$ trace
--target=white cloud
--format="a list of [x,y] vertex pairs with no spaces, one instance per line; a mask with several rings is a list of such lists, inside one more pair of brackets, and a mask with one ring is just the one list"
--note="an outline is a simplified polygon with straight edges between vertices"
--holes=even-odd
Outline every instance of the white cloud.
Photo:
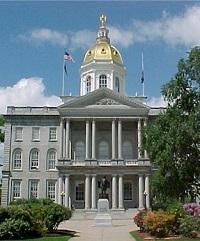
[[87,29],[86,29],[71,33],[69,39],[70,37],[71,48],[77,49],[75,48],[81,48],[86,49],[84,48],[92,47],[90,46],[94,43],[96,36],[96,32],[91,31]]
[[46,28],[42,28],[38,29],[34,29],[31,31],[24,34],[19,35],[18,37],[23,40],[28,42],[45,43],[50,43],[54,45],[66,46],[68,43],[68,36],[65,34],[61,32],[54,30]]
[[[109,35],[113,44],[116,44],[121,47],[126,48],[137,42],[148,42],[159,41],[161,40],[168,44],[173,45],[183,45],[187,47],[191,47],[200,44],[200,5],[192,5],[194,6],[187,7],[184,12],[178,15],[172,15],[164,10],[162,13],[162,17],[158,19],[150,21],[144,21],[133,19],[132,23],[127,25],[126,27],[116,26],[108,26],[110,32]],[[64,33],[59,31],[47,28],[41,28],[39,29],[35,29],[27,33],[19,35],[20,39],[22,39],[31,43],[33,42],[40,43],[49,43],[58,45],[63,46],[67,46],[72,49],[81,48],[85,49],[92,45],[95,41],[97,30],[93,31],[88,29],[83,29],[76,32],[68,30]]]
[[133,45],[134,35],[133,37],[133,32],[129,30],[121,28],[122,27],[111,26],[109,27],[108,27],[110,31],[110,37],[113,44],[116,44],[126,48],[130,46],[132,43]]
[[58,97],[53,95],[51,96],[47,96],[44,94],[45,86],[44,86],[42,78],[36,77],[33,77],[29,78],[24,78],[18,81],[15,85],[6,87],[0,87],[0,113],[5,113],[6,111],[6,107],[10,105],[11,106],[56,106],[61,103],[61,99]]
[[196,5],[186,9],[182,14],[172,16],[168,13],[164,11],[161,19],[153,21],[140,21],[134,20],[132,25],[132,29],[134,33],[135,38],[134,39],[135,42],[140,42],[149,41],[162,40],[167,43],[173,45],[184,45],[188,47],[200,44],[200,6]]
[[165,107],[167,106],[167,102],[163,100],[165,99],[161,96],[159,97],[150,97],[147,101],[147,105],[149,105],[151,107]]

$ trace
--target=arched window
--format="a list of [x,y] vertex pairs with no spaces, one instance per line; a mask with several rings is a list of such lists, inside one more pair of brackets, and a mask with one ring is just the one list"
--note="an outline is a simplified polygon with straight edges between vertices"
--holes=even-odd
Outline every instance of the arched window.
[[79,160],[84,160],[85,158],[85,143],[82,141],[77,141],[75,144],[74,159]]
[[115,77],[115,89],[118,93],[120,90],[120,85],[119,78],[117,77]]
[[108,142],[103,140],[103,142],[102,140],[99,144],[99,159],[103,159],[104,160],[109,159],[109,146]]
[[30,153],[30,169],[33,170],[37,170],[39,167],[39,150],[37,149],[32,149]]
[[47,154],[47,169],[52,170],[56,168],[55,166],[56,162],[56,151],[54,149],[50,149]]
[[91,76],[88,76],[86,80],[86,93],[92,92],[91,91]]
[[122,149],[122,154],[124,159],[133,159],[133,150],[131,141],[126,140],[126,141],[123,142]]
[[22,169],[22,153],[21,149],[15,149],[13,152],[13,169],[18,170]]
[[99,88],[106,87],[107,87],[107,76],[103,74],[104,75],[100,75],[99,80]]

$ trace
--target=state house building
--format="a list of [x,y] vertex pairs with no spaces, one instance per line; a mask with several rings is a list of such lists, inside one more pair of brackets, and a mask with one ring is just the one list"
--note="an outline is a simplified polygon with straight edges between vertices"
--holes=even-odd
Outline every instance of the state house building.
[[134,208],[150,207],[149,178],[151,174],[151,164],[146,151],[141,151],[141,130],[148,122],[157,115],[160,109],[151,108],[144,103],[144,97],[125,96],[125,68],[121,54],[110,42],[109,31],[106,27],[106,18],[102,15],[95,44],[85,53],[80,70],[80,96],[61,96],[63,104],[57,107],[19,107],[9,106],[6,113],[4,164],[2,186],[2,205],[6,206],[11,201],[21,198],[49,198],[67,207],[72,205],[76,209],[84,209],[88,211],[97,210],[97,202],[101,194],[100,181],[105,177],[108,183],[106,192],[111,210],[116,211]]

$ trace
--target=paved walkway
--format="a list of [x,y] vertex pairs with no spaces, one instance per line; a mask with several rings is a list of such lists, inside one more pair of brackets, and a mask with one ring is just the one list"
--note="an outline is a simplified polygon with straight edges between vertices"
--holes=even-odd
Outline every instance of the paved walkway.
[[69,220],[67,221],[62,223],[59,227],[61,229],[65,229],[76,232],[76,236],[70,239],[70,241],[134,241],[134,239],[130,236],[129,232],[137,229],[136,225],[134,224],[133,220],[113,220],[113,226],[111,227],[96,227],[95,224],[94,220]]

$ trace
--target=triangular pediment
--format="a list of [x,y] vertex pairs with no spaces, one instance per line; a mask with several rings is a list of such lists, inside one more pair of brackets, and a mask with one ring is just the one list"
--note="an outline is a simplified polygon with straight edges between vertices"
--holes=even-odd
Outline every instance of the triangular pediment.
[[120,107],[139,108],[149,109],[149,107],[142,103],[138,101],[119,94],[107,88],[102,88],[94,91],[86,95],[77,97],[70,100],[58,107],[61,109],[70,108],[85,108],[89,107],[89,108],[101,106],[113,106],[117,107],[118,106]]

